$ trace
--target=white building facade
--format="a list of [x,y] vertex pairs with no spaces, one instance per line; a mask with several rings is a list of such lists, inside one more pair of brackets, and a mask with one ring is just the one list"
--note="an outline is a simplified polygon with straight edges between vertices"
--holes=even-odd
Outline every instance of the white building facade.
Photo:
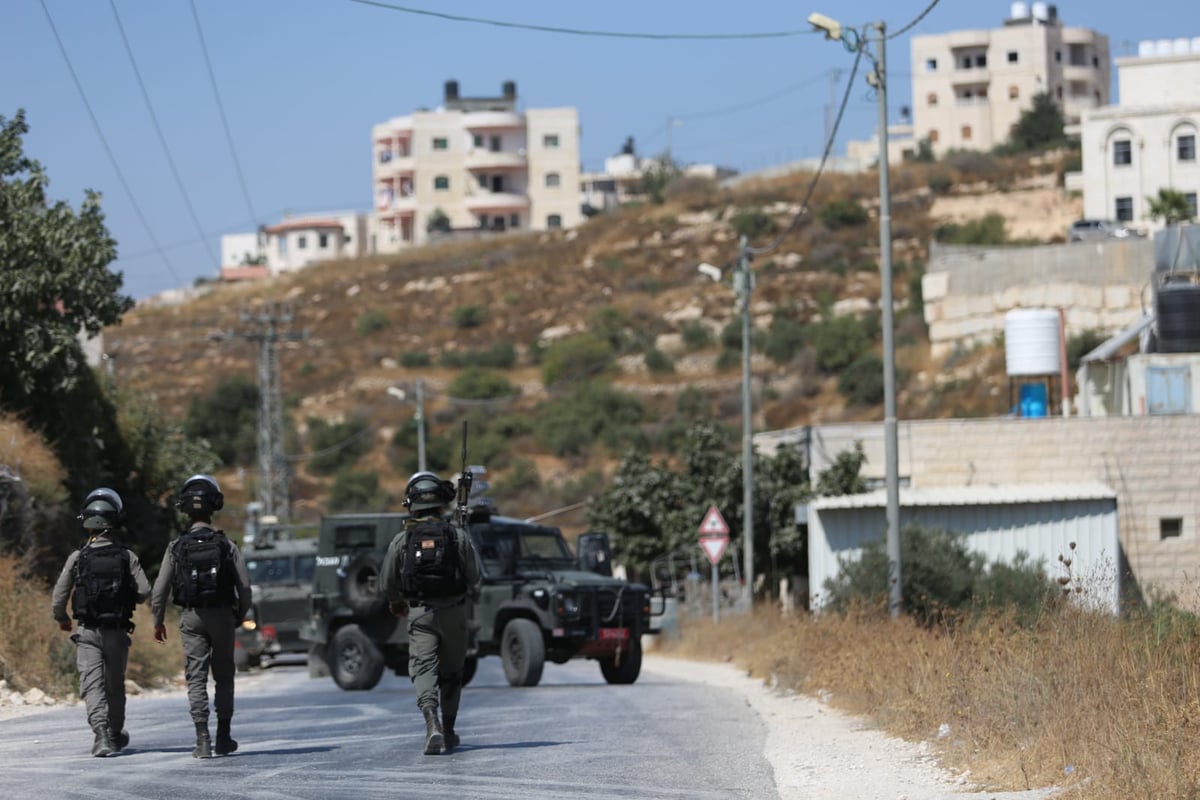
[[463,231],[549,230],[574,227],[583,220],[579,200],[579,126],[577,110],[569,107],[518,111],[515,82],[505,82],[501,97],[461,98],[456,80],[445,83],[444,105],[434,111],[418,111],[377,125],[372,130],[374,206],[368,247],[374,252],[389,253],[425,243],[439,230]]
[[1163,223],[1150,220],[1148,198],[1156,197],[1160,189],[1174,189],[1188,198],[1194,216],[1197,212],[1197,196],[1200,191],[1200,163],[1197,159],[1197,148],[1200,137],[1200,37],[1139,43],[1138,55],[1117,59],[1119,104],[1085,112],[1081,135],[1084,212],[1088,218],[1117,220],[1148,231],[1163,227]]
[[911,41],[913,87],[912,112],[914,135],[918,141],[928,138],[937,156],[951,149],[988,150],[1007,141],[1011,131],[1038,93],[1047,93],[1062,110],[1069,131],[1079,124],[1084,111],[1109,104],[1110,59],[1108,38],[1092,30],[1062,25],[1057,6],[1041,2],[1012,2],[1009,17],[1000,28],[956,31],[940,35],[914,36]]
[[258,233],[240,233],[221,236],[221,279],[228,281],[259,279],[301,269],[322,261],[357,258],[367,254],[368,215],[355,211],[333,211],[285,218],[278,223],[264,226]]

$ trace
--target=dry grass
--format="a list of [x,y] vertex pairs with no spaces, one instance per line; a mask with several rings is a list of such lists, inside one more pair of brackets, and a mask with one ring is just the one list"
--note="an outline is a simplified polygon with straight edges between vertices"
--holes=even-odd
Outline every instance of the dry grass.
[[[1075,611],[1043,617],[1031,630],[1017,627],[1007,615],[996,615],[953,631],[920,629],[908,620],[892,621],[869,615],[780,618],[774,610],[760,609],[751,618],[730,618],[715,626],[708,620],[685,620],[679,641],[662,643],[666,652],[700,659],[732,661],[756,677],[808,694],[829,692],[831,704],[906,739],[935,741],[946,766],[968,771],[971,780],[994,790],[1018,790],[1054,785],[1071,789],[1063,797],[1177,800],[1200,798],[1200,625],[1195,618],[1170,612],[1124,620]],[[948,725],[949,735],[938,739],[941,725]]]
[[[75,647],[51,617],[51,590],[43,581],[29,575],[17,559],[0,554],[0,676],[19,691],[37,687],[54,697],[64,697],[76,691]],[[143,687],[162,685],[182,671],[182,657],[177,640],[164,646],[154,642],[149,608],[143,604],[136,609],[135,626],[126,677]]]

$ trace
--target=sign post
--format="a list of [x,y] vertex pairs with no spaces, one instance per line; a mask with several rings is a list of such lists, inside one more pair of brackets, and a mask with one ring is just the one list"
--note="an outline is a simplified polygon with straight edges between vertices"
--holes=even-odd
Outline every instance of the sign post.
[[719,570],[718,565],[729,543],[729,527],[715,505],[709,508],[699,527],[700,536],[699,543],[708,556],[711,564],[712,586],[712,608],[714,625],[719,619]]

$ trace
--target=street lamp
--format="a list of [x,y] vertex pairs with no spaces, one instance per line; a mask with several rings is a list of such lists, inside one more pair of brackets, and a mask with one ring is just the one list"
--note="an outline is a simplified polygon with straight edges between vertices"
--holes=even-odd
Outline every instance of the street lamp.
[[884,354],[884,408],[887,539],[889,598],[889,611],[892,617],[898,617],[902,609],[901,563],[899,519],[898,446],[895,373],[893,288],[892,283],[892,255],[887,116],[887,80],[885,54],[886,25],[882,20],[870,26],[877,33],[872,42],[877,46],[873,56],[867,48],[868,38],[851,28],[845,30],[839,22],[819,13],[812,13],[807,22],[826,34],[826,39],[843,42],[848,50],[866,55],[873,61],[874,69],[867,77],[867,83],[877,90],[879,115],[878,154],[880,197],[880,259],[883,350]]
[[[424,420],[424,404],[423,381],[419,379],[415,383],[415,403],[416,407],[414,418],[417,424],[418,438],[418,471],[426,471],[426,454]],[[408,398],[403,388],[392,386],[387,389],[388,394],[403,402]]]
[[[740,308],[742,331],[742,406],[743,428],[743,499],[744,575],[743,600],[748,611],[753,608],[754,561],[753,546],[754,533],[753,522],[753,456],[752,433],[750,296],[754,286],[754,275],[750,268],[748,237],[743,235],[740,240],[740,255],[737,269],[732,277],[733,287]],[[696,269],[716,282],[721,282],[721,271],[711,264],[703,263]]]

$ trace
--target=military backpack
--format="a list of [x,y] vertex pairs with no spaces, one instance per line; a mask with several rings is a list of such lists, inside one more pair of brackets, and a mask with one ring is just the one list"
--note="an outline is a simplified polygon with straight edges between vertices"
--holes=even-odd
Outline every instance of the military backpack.
[[463,595],[467,590],[467,583],[458,544],[456,531],[448,522],[438,519],[425,519],[406,525],[407,539],[399,554],[397,573],[400,594],[407,599],[420,601],[446,599]]
[[235,578],[232,557],[232,546],[222,532],[209,528],[198,528],[182,534],[174,545],[173,599],[177,605],[194,608],[233,607],[235,600]]
[[76,566],[76,578],[73,596],[74,617],[83,624],[105,627],[117,627],[129,625],[136,602],[136,590],[132,579],[129,553],[125,547],[115,542],[98,546],[86,545],[80,549]]

